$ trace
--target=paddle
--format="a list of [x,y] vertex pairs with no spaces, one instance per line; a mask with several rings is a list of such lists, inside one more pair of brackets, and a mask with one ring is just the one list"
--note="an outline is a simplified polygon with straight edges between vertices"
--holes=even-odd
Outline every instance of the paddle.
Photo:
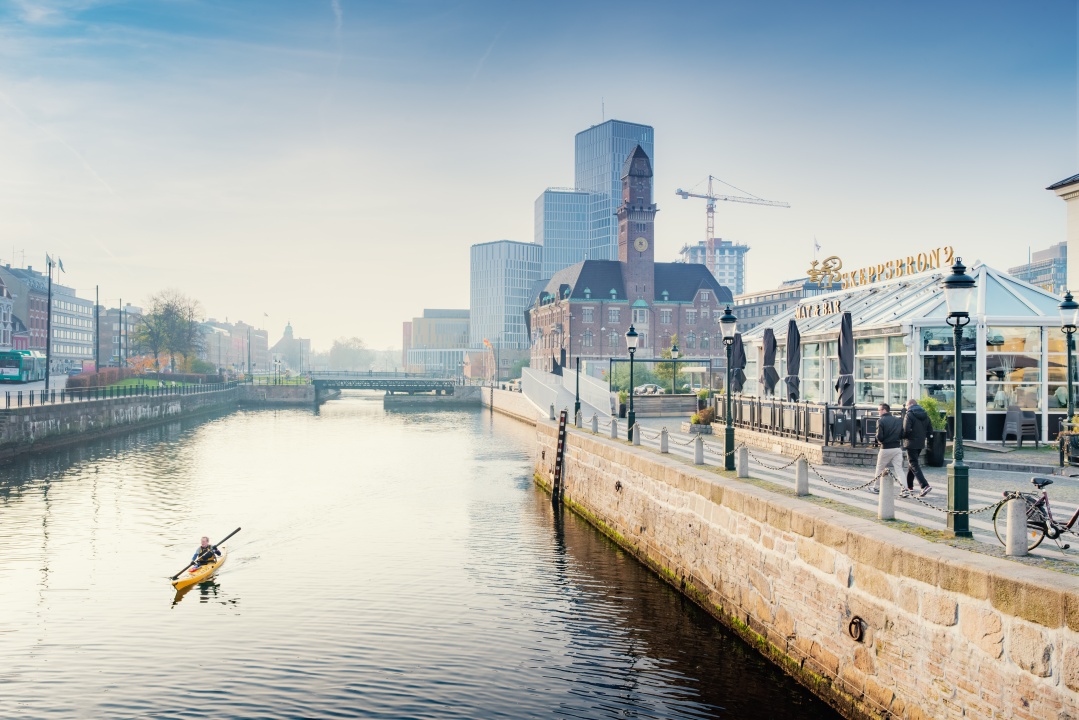
[[[238,527],[238,528],[216,544],[210,547],[218,547],[242,529]],[[176,580],[180,575],[194,564],[194,561],[187,564],[184,568],[175,575],[170,578],[170,580]]]

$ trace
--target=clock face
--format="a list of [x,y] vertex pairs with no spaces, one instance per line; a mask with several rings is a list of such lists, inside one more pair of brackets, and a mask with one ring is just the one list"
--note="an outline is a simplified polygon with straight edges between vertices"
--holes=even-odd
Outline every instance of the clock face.
[[634,241],[634,248],[639,252],[644,252],[648,247],[648,240],[644,237],[637,237]]

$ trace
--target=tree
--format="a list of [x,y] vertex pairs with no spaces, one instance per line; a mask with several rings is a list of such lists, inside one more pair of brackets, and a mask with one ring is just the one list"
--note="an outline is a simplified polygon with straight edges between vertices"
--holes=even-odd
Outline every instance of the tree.
[[330,369],[337,370],[371,370],[372,354],[361,338],[353,337],[351,338],[340,338],[335,340],[329,352]]
[[525,358],[514,363],[511,368],[509,379],[517,379],[522,377],[524,368],[530,366],[530,358]]
[[[674,377],[674,363],[661,363],[655,365],[654,373],[658,381],[657,383],[666,390],[670,391],[672,387],[672,381]],[[666,347],[661,352],[661,358],[667,360],[673,359],[670,347]],[[671,346],[677,345],[678,338],[677,334],[671,335]]]
[[167,355],[172,369],[176,370],[176,356],[181,356],[185,362],[201,348],[203,338],[199,325],[201,310],[198,301],[188,297],[177,290],[170,289],[151,296],[146,312],[142,316],[136,329],[132,344],[137,352],[149,354],[153,357],[155,370],[160,370],[160,356]]

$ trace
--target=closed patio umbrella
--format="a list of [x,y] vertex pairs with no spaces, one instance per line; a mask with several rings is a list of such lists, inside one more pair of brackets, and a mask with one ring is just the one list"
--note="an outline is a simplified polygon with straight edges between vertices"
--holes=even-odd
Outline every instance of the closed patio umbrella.
[[769,395],[774,395],[776,386],[780,378],[778,372],[774,366],[778,347],[774,332],[771,328],[767,328],[764,332],[763,337],[763,364],[762,373],[759,379],[764,388],[764,392]]
[[839,376],[835,386],[838,396],[838,406],[854,406],[854,353],[855,349],[852,326],[852,319],[850,311],[842,313],[838,343]]
[[786,368],[787,374],[785,378],[787,400],[796,402],[800,396],[800,381],[799,376],[801,355],[800,342],[800,332],[793,317],[789,322],[786,340]]
[[734,335],[731,351],[731,393],[742,393],[745,384],[746,378],[744,371],[747,363],[747,360],[742,339],[741,332]]

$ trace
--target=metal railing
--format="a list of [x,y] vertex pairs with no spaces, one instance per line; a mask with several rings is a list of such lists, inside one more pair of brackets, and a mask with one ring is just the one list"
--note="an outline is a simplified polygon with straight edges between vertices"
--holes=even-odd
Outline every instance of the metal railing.
[[[865,446],[874,442],[879,413],[876,406],[838,406],[825,403],[799,402],[753,396],[733,395],[731,399],[731,418],[734,427],[777,436],[830,445]],[[723,424],[726,420],[726,401],[721,395],[714,398],[716,423]],[[895,408],[891,413],[902,421],[906,408]]]
[[86,388],[19,391],[5,391],[5,409],[46,405],[109,400],[134,397],[158,397],[196,395],[231,389],[237,386],[236,382],[193,384],[170,386],[131,385],[123,386],[110,386]]

